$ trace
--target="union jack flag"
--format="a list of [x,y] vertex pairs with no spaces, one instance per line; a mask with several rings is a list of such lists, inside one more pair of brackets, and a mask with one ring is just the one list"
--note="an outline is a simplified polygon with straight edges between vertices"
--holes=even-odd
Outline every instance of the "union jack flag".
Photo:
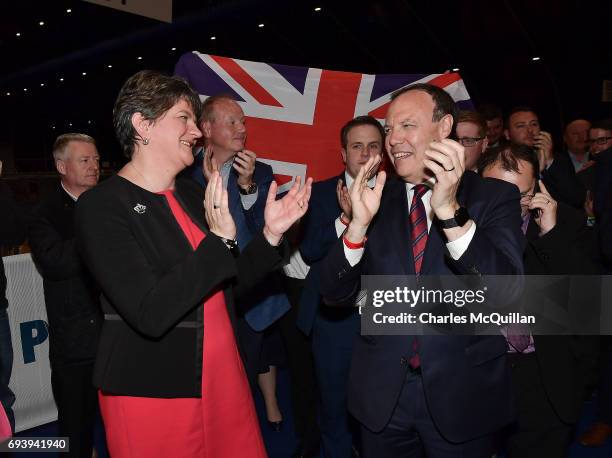
[[343,168],[340,150],[339,129],[349,120],[356,116],[369,114],[383,122],[392,92],[413,83],[427,82],[443,88],[461,105],[472,105],[463,81],[458,73],[434,74],[390,74],[373,75],[255,62],[194,52],[181,55],[174,72],[186,79],[204,100],[210,96],[222,93],[233,95],[247,116],[248,148],[256,152],[259,159],[271,164],[282,191],[290,186],[295,176],[312,176],[316,181],[337,175]]

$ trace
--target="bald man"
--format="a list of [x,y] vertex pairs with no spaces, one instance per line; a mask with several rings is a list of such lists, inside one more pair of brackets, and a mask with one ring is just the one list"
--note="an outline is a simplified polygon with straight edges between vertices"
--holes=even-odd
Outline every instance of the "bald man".
[[563,136],[563,140],[566,145],[569,156],[576,171],[580,170],[589,159],[588,154],[589,128],[590,130],[592,124],[588,121],[583,119],[575,119],[566,125]]

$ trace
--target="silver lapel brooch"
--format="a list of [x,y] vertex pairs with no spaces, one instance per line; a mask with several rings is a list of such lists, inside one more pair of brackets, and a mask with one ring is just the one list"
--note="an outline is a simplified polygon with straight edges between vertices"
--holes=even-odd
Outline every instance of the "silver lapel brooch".
[[132,209],[139,214],[144,214],[146,211],[146,206],[142,204],[139,203]]

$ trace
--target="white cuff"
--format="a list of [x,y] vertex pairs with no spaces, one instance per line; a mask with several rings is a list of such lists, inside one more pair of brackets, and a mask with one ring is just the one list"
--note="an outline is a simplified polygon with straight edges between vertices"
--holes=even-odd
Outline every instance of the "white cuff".
[[446,244],[448,250],[451,256],[454,260],[458,260],[468,248],[471,241],[475,233],[476,229],[476,223],[470,219],[471,225],[467,232],[457,239]]
[[346,229],[347,226],[342,223],[340,215],[335,221],[335,228],[337,236],[338,237],[339,237],[343,234]]
[[348,248],[343,241],[343,246],[345,257],[351,266],[352,267],[359,263],[362,257],[364,252],[364,248],[352,249]]

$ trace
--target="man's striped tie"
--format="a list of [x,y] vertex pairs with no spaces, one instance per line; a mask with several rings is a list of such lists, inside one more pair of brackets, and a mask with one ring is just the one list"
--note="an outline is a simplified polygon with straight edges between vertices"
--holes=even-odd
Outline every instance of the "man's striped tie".
[[[410,208],[409,215],[411,226],[411,232],[412,250],[416,275],[420,276],[423,259],[428,237],[428,227],[426,213],[422,198],[429,188],[425,184],[420,184],[413,187],[413,196]],[[414,369],[420,368],[419,341],[415,335],[412,342],[412,355],[409,359],[409,365]]]
[[428,227],[425,209],[422,199],[423,195],[430,189],[424,184],[414,185],[412,202],[410,208],[409,217],[411,225],[411,235],[413,258],[414,260],[415,274],[420,275],[423,258],[424,253],[428,237]]

